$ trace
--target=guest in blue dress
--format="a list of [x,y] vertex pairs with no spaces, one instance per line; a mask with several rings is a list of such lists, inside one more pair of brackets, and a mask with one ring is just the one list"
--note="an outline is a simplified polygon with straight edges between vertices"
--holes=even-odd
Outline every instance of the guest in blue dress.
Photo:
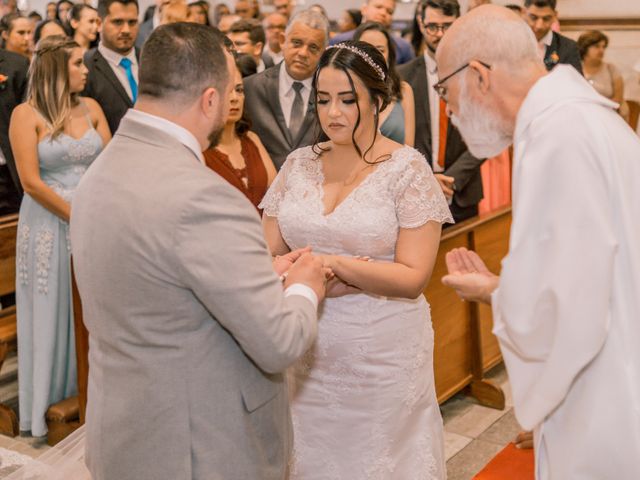
[[76,42],[61,36],[51,36],[38,42],[29,74],[27,101],[14,109],[10,124],[10,139],[20,178],[25,194],[20,207],[16,256],[17,260],[16,291],[18,334],[18,366],[20,431],[30,431],[33,436],[42,436],[48,433],[44,415],[50,405],[75,394],[77,389],[75,346],[71,289],[70,250],[68,228],[73,192],[87,168],[110,139],[109,128],[100,106],[92,99],[78,97],[86,82],[87,70],[83,62],[83,52]]
[[388,66],[388,80],[392,96],[392,101],[380,115],[380,131],[384,136],[402,144],[413,146],[415,127],[414,96],[411,86],[407,82],[402,81],[396,71],[396,56],[395,45],[388,30],[381,24],[374,22],[368,22],[359,26],[356,30],[353,39],[366,42],[377,48],[383,54]]

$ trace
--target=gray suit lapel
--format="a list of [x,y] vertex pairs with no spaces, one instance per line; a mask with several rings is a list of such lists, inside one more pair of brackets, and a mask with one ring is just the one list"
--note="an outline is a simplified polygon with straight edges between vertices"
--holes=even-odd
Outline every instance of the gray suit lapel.
[[[287,142],[291,146],[293,146],[293,141],[289,130],[287,127],[286,122],[279,99],[279,78],[280,68],[284,68],[282,63],[275,68],[270,69],[266,71],[265,94],[267,102],[272,112],[278,126]],[[304,131],[304,122],[300,130],[300,131]]]

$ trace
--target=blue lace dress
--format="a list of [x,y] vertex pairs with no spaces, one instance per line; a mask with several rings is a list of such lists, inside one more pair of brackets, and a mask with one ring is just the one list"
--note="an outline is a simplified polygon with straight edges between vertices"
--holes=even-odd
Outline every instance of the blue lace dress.
[[[21,431],[31,431],[33,436],[41,436],[47,433],[45,414],[50,405],[77,393],[77,379],[71,286],[70,253],[68,223],[45,208],[26,193],[20,206],[16,258],[16,291],[18,342],[19,413]],[[103,147],[102,140],[87,115],[90,127],[81,138],[77,139],[63,133],[54,139],[47,137],[37,144],[41,179],[66,201],[71,202],[73,192],[84,173]]]

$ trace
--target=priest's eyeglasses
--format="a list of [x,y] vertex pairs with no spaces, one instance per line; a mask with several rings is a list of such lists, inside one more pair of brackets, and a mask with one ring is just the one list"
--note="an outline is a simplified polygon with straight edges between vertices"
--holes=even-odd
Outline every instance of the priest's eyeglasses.
[[[436,92],[442,100],[447,101],[447,97],[448,89],[444,84],[451,78],[465,69],[470,66],[470,63],[467,63],[462,66],[447,76],[443,78],[437,83],[433,87]],[[483,61],[477,61],[486,68],[490,70],[491,66]]]

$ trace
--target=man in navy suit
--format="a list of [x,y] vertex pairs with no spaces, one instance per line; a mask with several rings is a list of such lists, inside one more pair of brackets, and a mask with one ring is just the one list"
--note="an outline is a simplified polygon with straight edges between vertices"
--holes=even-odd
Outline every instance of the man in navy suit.
[[102,21],[101,41],[98,47],[87,52],[85,56],[85,63],[89,71],[85,88],[83,95],[93,98],[99,103],[105,113],[112,135],[116,130],[120,121],[128,109],[134,106],[137,95],[138,71],[138,53],[134,47],[134,43],[138,33],[138,0],[99,0],[98,11]]
[[525,19],[533,31],[539,44],[540,54],[544,61],[547,70],[550,70],[558,64],[570,64],[582,74],[581,58],[578,47],[576,42],[553,31],[551,26],[557,21],[556,0],[525,0]]
[[18,212],[22,191],[9,140],[8,131],[11,114],[14,108],[23,101],[27,83],[28,60],[20,55],[0,49],[0,215]]

